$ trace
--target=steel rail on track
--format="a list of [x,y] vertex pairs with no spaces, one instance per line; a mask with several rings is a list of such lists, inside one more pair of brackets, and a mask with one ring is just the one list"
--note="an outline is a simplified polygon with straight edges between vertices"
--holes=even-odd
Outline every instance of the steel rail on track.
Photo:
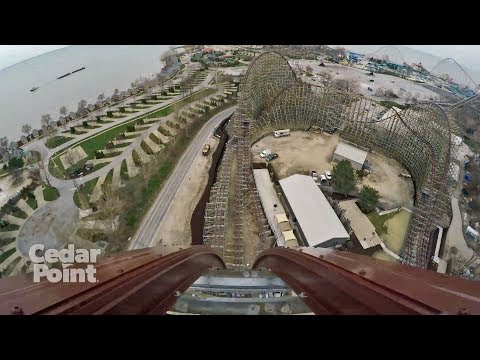
[[268,268],[288,284],[303,300],[316,315],[332,314],[369,315],[458,314],[480,314],[480,283],[467,280],[409,266],[390,262],[348,252],[319,248],[299,248],[295,249],[271,248],[261,253],[253,265],[253,269],[261,269]]
[[0,314],[65,314],[92,315],[109,314],[113,315],[164,314],[176,302],[178,294],[182,293],[207,270],[213,268],[225,268],[224,262],[215,250],[202,246],[193,246],[183,250],[179,247],[157,246],[159,247],[131,251],[107,257],[97,264],[97,283],[71,283],[42,281],[38,283],[32,282],[32,274],[0,279]]

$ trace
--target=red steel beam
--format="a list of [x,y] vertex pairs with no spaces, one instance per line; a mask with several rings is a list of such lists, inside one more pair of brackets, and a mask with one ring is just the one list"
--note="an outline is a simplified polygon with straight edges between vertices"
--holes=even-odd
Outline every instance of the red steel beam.
[[283,248],[272,248],[261,253],[253,265],[253,269],[268,268],[284,280],[304,301],[316,314],[480,314],[480,283],[456,277],[440,274],[430,271],[368,257],[348,252],[319,248],[297,248],[296,250]]
[[225,268],[224,262],[215,250],[202,246],[192,246],[184,250],[180,247],[159,246],[154,248],[141,249],[106,257],[96,265],[98,283],[51,283],[45,280],[34,284],[32,274],[0,279],[0,314],[164,314],[175,302],[178,295],[182,293],[203,273],[211,268]]

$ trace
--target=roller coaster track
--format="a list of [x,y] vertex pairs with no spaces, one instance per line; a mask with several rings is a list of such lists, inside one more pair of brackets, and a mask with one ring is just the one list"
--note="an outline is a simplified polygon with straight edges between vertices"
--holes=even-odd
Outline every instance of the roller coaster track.
[[[280,277],[303,301],[315,315],[389,315],[480,314],[480,283],[364,256],[348,252],[317,248],[298,248],[294,249],[272,248],[262,252],[254,262],[253,269],[271,272]],[[45,279],[34,284],[32,274],[0,279],[0,314],[23,315],[37,314],[130,315],[146,315],[165,314],[177,300],[202,274],[225,268],[222,258],[213,250],[203,246],[194,246],[184,249],[159,247],[132,251],[107,257],[96,264],[97,283],[52,282]],[[231,297],[230,302],[244,300]],[[209,297],[208,302],[216,301],[215,297]],[[223,307],[229,304],[222,302]]]

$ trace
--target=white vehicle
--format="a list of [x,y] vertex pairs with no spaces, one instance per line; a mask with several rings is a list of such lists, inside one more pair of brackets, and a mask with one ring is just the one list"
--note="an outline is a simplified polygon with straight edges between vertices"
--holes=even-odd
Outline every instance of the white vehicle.
[[290,136],[290,129],[286,129],[282,130],[278,130],[274,131],[274,134],[273,134],[275,138],[277,138],[285,136]]
[[318,180],[318,175],[316,171],[314,170],[312,170],[311,173],[311,175],[314,181],[317,182]]
[[272,149],[266,149],[264,150],[260,153],[260,157],[264,158],[272,153],[271,150]]
[[331,180],[332,176],[331,177],[331,172],[329,171],[325,171],[325,175],[328,180]]
[[327,181],[327,179],[325,175],[320,175],[320,184],[322,185],[326,185]]

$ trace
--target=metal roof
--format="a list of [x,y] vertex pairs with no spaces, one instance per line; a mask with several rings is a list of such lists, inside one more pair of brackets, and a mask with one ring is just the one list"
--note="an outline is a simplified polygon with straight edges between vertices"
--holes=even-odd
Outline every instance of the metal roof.
[[279,181],[281,187],[293,211],[308,244],[313,247],[332,239],[349,239],[349,235],[338,218],[328,201],[311,176],[296,174]]
[[353,146],[349,145],[345,143],[340,143],[337,147],[334,154],[336,154],[360,164],[363,164],[366,159],[367,155],[367,152],[359,149]]

